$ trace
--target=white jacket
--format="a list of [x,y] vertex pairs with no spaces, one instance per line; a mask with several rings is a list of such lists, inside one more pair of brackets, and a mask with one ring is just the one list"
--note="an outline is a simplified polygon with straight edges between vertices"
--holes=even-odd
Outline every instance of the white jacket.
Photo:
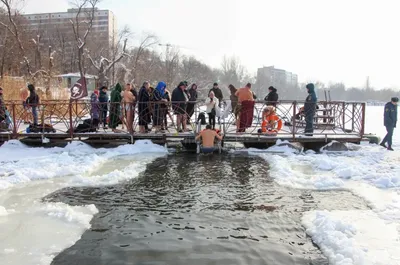
[[215,107],[216,112],[218,112],[219,104],[219,100],[215,97],[214,96],[212,103],[210,98],[207,98],[205,102],[206,104],[207,109],[206,110],[207,113],[211,113],[212,109]]

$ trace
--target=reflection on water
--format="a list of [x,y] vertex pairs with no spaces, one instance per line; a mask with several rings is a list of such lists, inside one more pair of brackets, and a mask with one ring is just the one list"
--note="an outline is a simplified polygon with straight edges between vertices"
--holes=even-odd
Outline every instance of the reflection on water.
[[[146,171],[138,178],[120,185],[96,188],[68,188],[54,194],[45,200],[61,201],[74,205],[94,203],[101,212],[93,218],[91,230],[87,231],[77,243],[57,256],[52,264],[192,264],[327,264],[326,260],[306,235],[300,223],[301,212],[317,208],[332,209],[330,196],[337,196],[347,202],[338,207],[345,209],[349,205],[360,208],[366,207],[359,199],[344,191],[318,193],[290,189],[276,185],[268,175],[269,166],[264,160],[254,157],[229,155],[199,156],[188,154],[176,154],[157,160],[148,166]],[[113,165],[126,165],[126,160]]]

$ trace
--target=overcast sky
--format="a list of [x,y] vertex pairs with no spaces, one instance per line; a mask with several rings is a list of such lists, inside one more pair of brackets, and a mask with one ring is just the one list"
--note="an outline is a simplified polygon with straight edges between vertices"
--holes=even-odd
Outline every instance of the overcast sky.
[[[204,62],[219,68],[223,55],[236,55],[251,73],[256,73],[257,68],[271,65],[299,74],[299,81],[342,81],[348,86],[364,86],[369,75],[371,85],[378,88],[385,87],[400,88],[400,1],[393,0],[222,0],[103,0],[98,7],[111,10],[117,17],[119,26],[128,25],[135,32],[140,33],[144,31],[152,32],[158,35],[163,43],[169,43],[183,47],[182,52],[194,55]],[[68,0],[25,0],[24,13],[65,11],[69,7]]]

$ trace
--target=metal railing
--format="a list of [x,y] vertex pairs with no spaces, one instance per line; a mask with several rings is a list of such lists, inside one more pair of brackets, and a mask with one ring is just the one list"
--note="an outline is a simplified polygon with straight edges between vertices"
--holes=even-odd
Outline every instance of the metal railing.
[[[113,123],[111,127],[115,127],[116,132],[126,134],[139,134],[139,123],[143,124],[144,116],[150,128],[155,122],[165,129],[164,133],[179,135],[176,120],[176,113],[180,113],[190,117],[188,128],[196,132],[202,127],[195,125],[197,121],[201,122],[204,117],[207,124],[209,115],[207,115],[205,101],[191,102],[141,102],[127,105],[126,110],[124,104],[118,103],[92,103],[88,101],[44,101],[36,106],[38,113],[38,123],[42,126],[34,127],[29,131],[27,122],[33,122],[32,106],[25,106],[20,102],[14,102],[6,101],[5,104],[9,114],[8,122],[0,117],[0,134],[6,134],[13,138],[24,136],[34,133],[49,134],[61,134],[73,138],[76,134],[89,133],[112,133],[106,127]],[[364,136],[365,113],[366,103],[352,102],[334,101],[336,102],[318,102],[314,117],[314,135],[355,135],[360,137]],[[262,113],[264,108],[272,104],[276,104],[276,114],[282,121],[284,125],[277,135],[295,136],[305,133],[305,122],[304,118],[307,114],[300,111],[305,102],[297,101],[281,101],[274,103],[262,101],[255,101],[254,108],[240,110],[242,115],[250,110],[253,114],[252,122],[245,130],[245,134],[257,134],[262,125]],[[220,111],[217,111],[216,128],[226,135],[237,134],[236,118],[235,111],[230,108],[228,104],[221,103]],[[134,132],[129,132],[126,122],[126,111],[132,111],[133,117],[132,128]],[[193,112],[189,108],[193,106]]]

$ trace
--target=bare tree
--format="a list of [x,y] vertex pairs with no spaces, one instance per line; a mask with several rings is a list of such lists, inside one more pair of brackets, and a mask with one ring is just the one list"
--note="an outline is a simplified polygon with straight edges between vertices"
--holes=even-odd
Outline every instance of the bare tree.
[[87,43],[87,39],[92,29],[95,16],[95,12],[96,8],[100,1],[101,0],[76,0],[76,4],[77,12],[74,20],[70,20],[73,29],[75,41],[76,42],[78,66],[81,78],[85,76],[85,64],[84,49]]
[[26,54],[26,52],[25,48],[21,39],[21,33],[19,28],[16,23],[12,14],[11,5],[12,7],[13,1],[14,0],[0,0],[0,4],[1,2],[5,8],[5,9],[9,23],[5,23],[1,21],[0,22],[1,25],[6,28],[9,33],[13,36],[14,36],[18,44],[19,49],[21,53],[23,56],[23,60],[27,69],[27,72],[30,77],[34,77],[35,76],[32,72],[32,68],[30,64],[30,62]]
[[222,74],[221,81],[226,84],[233,84],[237,86],[243,83],[245,75],[245,69],[243,65],[241,65],[239,58],[235,57],[230,57],[224,56],[222,62],[221,66]]
[[127,42],[130,35],[130,31],[128,27],[126,27],[119,33],[119,37],[117,43],[113,45],[112,54],[111,52],[112,60],[102,56],[97,60],[93,59],[90,53],[89,49],[86,49],[86,53],[88,58],[97,72],[98,78],[100,83],[103,84],[108,83],[110,71],[112,70],[114,79],[115,77],[115,71],[114,66],[118,63],[127,55],[126,48],[127,50]]
[[141,60],[143,55],[145,54],[148,49],[155,45],[159,42],[158,37],[153,34],[148,33],[144,35],[140,42],[138,47],[133,51],[131,64],[130,67],[132,68],[133,72],[133,78],[135,81],[137,77],[136,73],[137,68],[138,69],[140,64],[140,60]]

